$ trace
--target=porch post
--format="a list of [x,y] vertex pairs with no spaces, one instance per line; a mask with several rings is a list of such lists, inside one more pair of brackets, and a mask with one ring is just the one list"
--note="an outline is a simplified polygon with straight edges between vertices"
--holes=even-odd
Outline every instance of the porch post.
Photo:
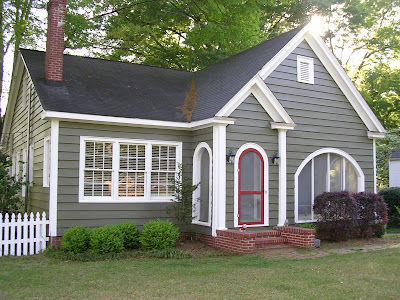
[[287,207],[287,166],[286,143],[286,132],[290,129],[294,129],[295,124],[277,123],[271,123],[271,129],[278,129],[278,143],[279,167],[279,187],[278,198],[279,202],[278,209],[279,210],[278,215],[278,226],[283,226],[287,217],[286,213]]
[[227,124],[214,124],[213,127],[213,190],[212,217],[212,235],[216,237],[216,231],[226,229],[226,160],[226,128]]

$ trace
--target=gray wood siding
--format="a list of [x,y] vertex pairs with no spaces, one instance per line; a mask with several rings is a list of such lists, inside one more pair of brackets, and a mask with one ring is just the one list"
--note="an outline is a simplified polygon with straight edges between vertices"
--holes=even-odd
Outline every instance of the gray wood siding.
[[[271,129],[270,121],[272,120],[259,103],[253,96],[250,96],[229,116],[237,119],[234,125],[228,125],[227,130],[227,153],[231,148],[234,154],[244,143],[255,143],[262,147],[268,156],[269,176],[269,222],[270,226],[276,225],[278,221],[278,166],[270,164],[273,153],[278,151],[278,142],[277,131]],[[227,176],[226,189],[226,226],[233,229],[234,223],[234,164],[226,163]]]
[[[182,155],[183,163],[191,170],[193,150],[190,132],[156,129],[151,129],[127,127],[104,125],[89,124],[68,122],[60,122],[59,140],[58,207],[58,235],[62,235],[67,228],[80,225],[91,227],[96,227],[108,224],[115,224],[127,221],[134,221],[138,226],[142,226],[146,222],[151,219],[168,219],[172,220],[172,216],[168,216],[165,211],[168,203],[79,203],[79,160],[80,136],[86,136],[151,140],[182,141]],[[187,172],[190,177],[192,172]]]
[[[30,130],[30,144],[34,144],[33,179],[33,186],[29,187],[28,211],[33,212],[41,212],[45,211],[48,215],[49,201],[49,188],[42,188],[43,156],[43,139],[50,134],[50,122],[41,119],[41,114],[43,110],[37,94],[30,77],[24,69],[24,73],[18,86],[18,94],[11,123],[10,131],[8,139],[8,150],[10,155],[27,148],[27,139],[28,117],[30,121],[29,132]],[[23,91],[24,87],[23,77],[27,76],[27,91],[25,95]]]
[[[288,130],[287,136],[287,216],[292,224],[294,220],[294,175],[302,161],[309,155],[319,149],[329,147],[341,149],[351,155],[359,164],[365,175],[365,183],[366,191],[373,191],[373,156],[372,141],[367,138],[367,129],[345,96],[306,42],[302,42],[277,68],[265,81],[268,86],[297,125],[294,130]],[[314,58],[315,84],[301,83],[297,81],[297,55],[305,56]]]

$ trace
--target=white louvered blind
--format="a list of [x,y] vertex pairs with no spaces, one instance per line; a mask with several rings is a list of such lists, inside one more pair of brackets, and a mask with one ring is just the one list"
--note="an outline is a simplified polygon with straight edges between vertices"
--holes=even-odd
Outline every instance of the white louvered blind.
[[120,156],[119,179],[118,183],[119,189],[119,197],[145,197],[145,145],[125,144],[120,144]]
[[151,195],[156,197],[169,196],[173,196],[173,191],[170,186],[172,185],[175,174],[177,170],[176,155],[176,146],[164,146],[152,145],[152,160],[151,183]]
[[113,160],[113,143],[107,142],[97,142],[87,141],[85,145],[85,159],[84,182],[84,196],[111,196],[112,186]]

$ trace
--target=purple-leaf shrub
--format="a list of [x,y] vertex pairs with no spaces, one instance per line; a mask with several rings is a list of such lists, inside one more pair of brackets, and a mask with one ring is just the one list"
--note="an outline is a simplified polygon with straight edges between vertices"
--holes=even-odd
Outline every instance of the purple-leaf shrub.
[[387,205],[381,195],[373,193],[367,193],[361,192],[359,193],[354,193],[353,196],[356,200],[358,205],[358,223],[359,235],[362,237],[366,237],[371,229],[378,236],[382,235],[382,230],[388,221],[387,209]]
[[357,220],[358,205],[356,200],[351,193],[344,191],[338,192],[325,192],[315,198],[314,205],[314,212],[317,217],[318,215],[317,234],[319,238],[335,241],[348,239],[352,236]]

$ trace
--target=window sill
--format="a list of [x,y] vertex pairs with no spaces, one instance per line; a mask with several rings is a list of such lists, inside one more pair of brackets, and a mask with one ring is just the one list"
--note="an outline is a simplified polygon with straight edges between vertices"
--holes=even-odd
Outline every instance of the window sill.
[[170,203],[174,201],[170,199],[161,199],[145,200],[147,199],[139,200],[121,200],[119,199],[115,200],[109,199],[111,200],[102,200],[97,199],[93,200],[79,200],[79,203],[88,203],[97,204],[101,203],[110,204],[120,204],[139,203],[144,203],[148,204],[155,203]]
[[211,223],[209,222],[203,222],[194,220],[193,222],[192,220],[192,224],[194,225],[198,225],[208,227],[212,226],[211,225]]

